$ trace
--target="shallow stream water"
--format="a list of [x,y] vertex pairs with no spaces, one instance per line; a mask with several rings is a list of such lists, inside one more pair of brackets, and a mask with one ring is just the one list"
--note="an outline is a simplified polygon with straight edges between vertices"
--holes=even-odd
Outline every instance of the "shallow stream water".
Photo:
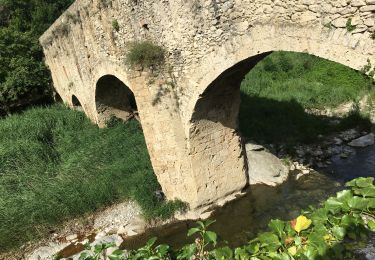
[[[325,173],[313,172],[303,176],[296,181],[296,172],[291,173],[289,180],[281,186],[275,188],[264,185],[256,185],[251,187],[245,196],[238,199],[217,210],[211,218],[217,220],[209,229],[218,233],[221,239],[228,242],[228,245],[234,247],[244,244],[251,239],[258,233],[266,230],[269,221],[276,218],[284,220],[288,220],[294,218],[300,214],[301,210],[308,209],[309,205],[316,206],[341,189],[346,181],[359,177],[375,177],[375,145],[365,148],[356,149],[352,155],[346,159],[342,159],[339,157],[333,157],[331,168],[325,170]],[[143,234],[126,239],[122,245],[124,248],[131,249],[142,246],[150,237],[158,237],[158,243],[166,243],[176,248],[180,247],[187,242],[193,242],[188,240],[186,236],[188,229],[196,225],[194,221],[183,221],[151,229]]]

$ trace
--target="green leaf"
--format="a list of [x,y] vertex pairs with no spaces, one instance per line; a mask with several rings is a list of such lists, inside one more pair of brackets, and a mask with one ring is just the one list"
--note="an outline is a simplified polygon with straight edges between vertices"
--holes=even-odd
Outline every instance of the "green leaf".
[[352,198],[353,196],[353,195],[352,191],[348,190],[345,190],[338,192],[336,196],[339,201],[344,202]]
[[269,224],[269,227],[281,238],[285,237],[284,226],[285,228],[285,223],[282,221],[277,219],[275,220],[271,220]]
[[369,204],[368,202],[368,208],[375,208],[375,198],[369,198],[368,200]]
[[158,252],[159,256],[163,256],[167,254],[169,251],[170,247],[167,245],[163,244],[158,246],[154,249]]
[[214,257],[218,260],[222,260],[233,259],[233,250],[228,247],[222,247],[224,248],[215,249],[213,252]]
[[335,237],[340,240],[343,240],[346,234],[346,229],[342,227],[338,226],[334,226],[332,229],[332,232]]
[[147,243],[146,242],[146,247],[150,248],[154,245],[157,240],[157,239],[158,238],[154,237],[150,239],[149,239]]
[[277,251],[277,250],[281,245],[278,236],[270,232],[266,232],[259,235],[258,238],[262,245],[262,246],[267,248],[267,250],[272,251]]
[[189,236],[189,237],[198,232],[201,231],[200,228],[193,228],[189,229],[187,236]]
[[117,255],[117,256],[125,254],[124,253],[124,251],[120,249],[116,249],[118,250],[113,251],[111,255]]
[[347,202],[350,208],[356,209],[363,210],[367,209],[369,202],[369,200],[368,199],[355,196],[355,197],[352,198],[347,201],[349,202]]
[[215,246],[217,242],[217,234],[214,232],[210,231],[206,231],[203,236],[205,240],[206,241],[214,244]]
[[246,260],[250,258],[250,256],[245,249],[241,248],[236,248],[235,251],[235,259],[238,260]]
[[314,224],[315,225],[326,222],[328,219],[328,212],[326,208],[321,208],[319,209],[318,209],[314,212],[311,214],[311,218]]
[[104,244],[98,244],[94,246],[94,253],[101,253],[104,249]]
[[212,220],[208,219],[209,220],[204,221],[204,224],[206,228],[210,226],[211,225],[216,222],[216,220]]
[[86,252],[82,252],[84,253],[81,253],[78,259],[79,260],[84,260],[88,257],[88,253]]
[[206,228],[205,223],[201,221],[197,221],[196,223],[200,226],[201,229],[205,229]]
[[367,224],[371,231],[375,231],[375,221],[371,220],[367,223]]
[[346,227],[352,226],[353,225],[357,225],[358,221],[357,220],[354,216],[346,214],[347,215],[344,215],[341,219],[341,225],[345,226]]
[[373,177],[363,178],[365,177],[362,177],[355,179],[346,183],[345,186],[350,187],[361,187],[359,188],[367,187],[371,187],[373,185],[374,179]]
[[364,196],[365,197],[373,197],[374,199],[375,195],[375,187],[373,186],[371,187],[359,188],[353,189],[355,194]]
[[191,245],[184,246],[180,252],[180,253],[177,258],[178,259],[191,259],[194,254],[196,253],[197,249],[196,244],[189,244]]
[[304,255],[308,258],[306,259],[317,259],[318,254],[318,250],[313,246],[309,245],[303,254]]
[[296,237],[294,240],[296,246],[298,246],[302,244],[302,241],[301,237]]
[[324,204],[326,209],[334,213],[335,213],[341,210],[342,206],[343,206],[343,202],[340,201],[336,198],[331,197]]
[[252,254],[257,254],[260,250],[260,243],[258,241],[255,241],[251,242],[245,247],[247,251],[251,253]]
[[327,245],[325,241],[323,236],[320,234],[311,233],[308,237],[309,245],[312,245],[317,250],[320,255],[323,255],[325,252],[327,248]]

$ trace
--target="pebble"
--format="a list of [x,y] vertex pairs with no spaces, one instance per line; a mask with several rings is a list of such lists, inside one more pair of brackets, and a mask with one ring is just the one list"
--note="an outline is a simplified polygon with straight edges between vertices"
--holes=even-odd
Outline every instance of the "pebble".
[[77,239],[78,237],[78,235],[76,234],[72,234],[74,235],[70,235],[66,237],[67,242],[68,241],[72,241]]

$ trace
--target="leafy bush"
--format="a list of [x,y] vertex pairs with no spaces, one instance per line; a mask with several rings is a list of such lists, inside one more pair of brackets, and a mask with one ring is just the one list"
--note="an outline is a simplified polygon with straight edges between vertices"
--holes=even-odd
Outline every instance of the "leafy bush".
[[358,178],[345,184],[349,189],[337,193],[336,197],[331,197],[318,209],[311,208],[295,219],[289,222],[278,220],[272,220],[269,224],[270,231],[260,234],[246,245],[233,249],[226,247],[218,247],[218,235],[207,229],[214,221],[197,221],[198,226],[189,230],[188,236],[198,235],[194,243],[185,246],[180,250],[174,251],[167,245],[161,245],[155,246],[156,238],[152,238],[143,248],[127,252],[117,249],[111,255],[106,256],[106,249],[115,245],[111,244],[98,245],[93,249],[94,253],[86,252],[80,255],[82,260],[105,259],[127,259],[131,260],[146,259],[176,259],[225,260],[235,259],[240,260],[281,259],[285,260],[302,259],[353,259],[353,249],[359,248],[367,239],[369,231],[375,231],[375,193],[374,178]]
[[164,58],[165,52],[163,48],[152,43],[148,41],[142,42],[135,42],[130,45],[129,51],[127,55],[127,62],[131,67],[137,66],[141,66],[142,68],[146,68],[155,67],[162,64],[164,62]]
[[[2,114],[2,110],[10,110],[21,105],[36,104],[42,99],[51,98],[51,79],[50,74],[43,62],[43,53],[38,41],[39,37],[62,12],[66,8],[74,1],[72,0],[0,0],[1,11],[0,12],[0,114]],[[47,45],[52,41],[48,38]]]

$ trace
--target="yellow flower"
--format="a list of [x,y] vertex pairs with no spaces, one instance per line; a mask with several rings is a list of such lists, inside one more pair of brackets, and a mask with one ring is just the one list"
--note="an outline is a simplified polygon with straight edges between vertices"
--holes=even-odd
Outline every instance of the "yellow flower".
[[293,247],[288,248],[288,252],[293,256],[295,256],[297,252],[297,247],[295,246],[291,246]]
[[293,220],[291,223],[292,227],[295,231],[299,233],[299,232],[308,228],[309,228],[312,222],[312,221],[304,216],[300,215],[302,216],[297,217],[297,219]]

